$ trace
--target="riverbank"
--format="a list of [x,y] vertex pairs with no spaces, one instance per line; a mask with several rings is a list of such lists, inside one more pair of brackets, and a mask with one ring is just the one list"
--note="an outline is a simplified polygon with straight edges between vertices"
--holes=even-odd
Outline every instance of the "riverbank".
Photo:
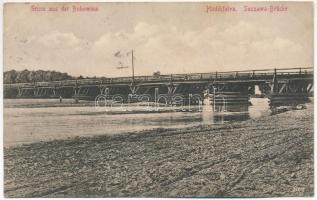
[[61,103],[59,99],[33,99],[29,98],[31,99],[4,99],[4,108],[38,108],[57,107],[88,107],[95,106],[95,102],[93,101],[83,101],[83,100],[76,103],[75,100],[70,98],[66,99],[62,99]]
[[111,136],[99,136],[88,138],[77,138],[37,143],[8,148],[4,149],[5,185],[5,197],[12,197],[260,197],[293,196],[313,196],[313,107],[310,103],[306,110],[294,110],[279,114],[238,123],[228,124],[221,127],[204,126],[173,130],[163,129]]
[[[66,99],[62,99],[62,102],[58,99],[35,99],[30,98],[28,99],[4,99],[4,108],[44,108],[65,107],[105,107],[103,108],[109,107],[107,108],[112,107],[116,108],[121,107],[137,106],[144,107],[153,107],[155,106],[163,108],[167,108],[170,107],[163,103],[145,102],[121,103],[119,102],[115,103],[108,100],[107,106],[105,106],[105,102],[103,101],[97,102],[99,101],[94,101],[80,100],[76,103],[75,100],[70,98]],[[185,106],[183,107],[187,107],[189,106]],[[194,106],[196,105],[191,105]]]

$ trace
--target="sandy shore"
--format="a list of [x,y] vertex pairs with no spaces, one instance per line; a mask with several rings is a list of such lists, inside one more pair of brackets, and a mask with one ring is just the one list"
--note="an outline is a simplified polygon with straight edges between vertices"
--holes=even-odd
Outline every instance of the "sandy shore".
[[5,173],[5,197],[12,197],[265,197],[288,196],[313,196],[313,108],[310,104],[306,110],[294,110],[272,116],[216,128],[206,126],[179,130],[167,130],[161,129],[142,133],[84,138],[37,143],[4,149]]

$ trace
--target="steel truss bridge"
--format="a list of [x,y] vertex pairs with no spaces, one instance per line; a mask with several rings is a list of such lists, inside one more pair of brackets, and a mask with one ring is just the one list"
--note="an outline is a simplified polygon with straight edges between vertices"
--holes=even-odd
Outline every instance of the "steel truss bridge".
[[271,102],[282,103],[286,101],[295,103],[299,102],[306,101],[313,90],[313,68],[283,68],[279,69],[250,70],[206,73],[177,74],[149,76],[122,77],[98,79],[84,79],[44,82],[4,84],[4,98],[56,98],[60,97],[69,98],[73,98],[77,100],[95,100],[100,94],[110,99],[120,95],[123,101],[130,101],[132,96],[136,102],[139,96],[147,96],[149,101],[157,101],[157,96],[164,97],[159,100],[169,104],[173,104],[175,95],[184,97],[185,101],[193,95],[202,99],[207,95],[212,96],[214,103],[220,102],[224,100],[229,104],[239,104],[248,102],[250,95],[254,95],[256,85],[263,95],[269,97]]

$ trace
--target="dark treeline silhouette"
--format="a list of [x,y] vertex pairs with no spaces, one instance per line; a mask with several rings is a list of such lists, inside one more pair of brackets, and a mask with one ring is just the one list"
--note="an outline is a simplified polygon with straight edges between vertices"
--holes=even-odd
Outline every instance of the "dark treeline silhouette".
[[76,78],[71,76],[66,73],[64,73],[53,71],[47,71],[41,70],[33,71],[25,70],[21,71],[12,70],[4,72],[4,83],[29,83],[33,82],[50,81],[58,81],[71,79]]

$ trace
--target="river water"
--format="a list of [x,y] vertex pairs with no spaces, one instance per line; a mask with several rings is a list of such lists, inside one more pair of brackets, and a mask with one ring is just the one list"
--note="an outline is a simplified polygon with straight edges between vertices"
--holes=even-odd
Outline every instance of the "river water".
[[[175,112],[175,108],[156,108],[150,107],[146,109],[144,106],[133,106],[115,107],[111,108],[107,107],[83,106],[65,106],[69,100],[63,101],[63,106],[56,106],[58,100],[54,99],[45,99],[41,100],[29,99],[5,99],[4,104],[4,146],[12,146],[25,143],[29,143],[57,139],[63,139],[78,136],[86,136],[110,134],[115,134],[160,128],[175,128],[200,125],[212,125],[228,123],[271,115],[268,99],[262,98],[251,98],[252,105],[243,107],[244,106],[232,107],[218,108],[218,112],[214,112],[211,105],[185,107],[186,112]],[[37,105],[49,105],[54,104],[55,106],[40,106]]]

